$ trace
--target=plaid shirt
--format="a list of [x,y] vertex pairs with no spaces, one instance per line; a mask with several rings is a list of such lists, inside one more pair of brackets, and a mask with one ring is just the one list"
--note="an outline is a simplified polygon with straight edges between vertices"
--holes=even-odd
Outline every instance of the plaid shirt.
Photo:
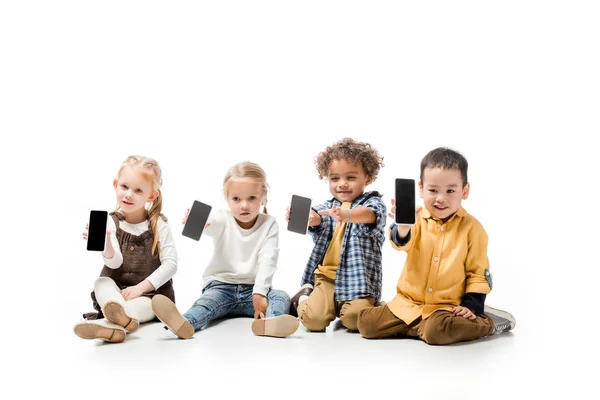
[[[358,298],[373,297],[378,301],[381,295],[382,281],[382,245],[385,240],[386,207],[377,191],[362,193],[352,204],[350,208],[363,207],[369,208],[375,213],[376,221],[371,224],[363,224],[347,223],[341,249],[335,284],[336,301],[350,301]],[[302,285],[306,283],[314,284],[314,271],[323,260],[335,230],[335,219],[327,215],[321,215],[321,225],[308,228],[315,244],[302,278]],[[317,212],[322,210],[331,209],[333,205],[341,207],[341,203],[335,198],[313,208]]]

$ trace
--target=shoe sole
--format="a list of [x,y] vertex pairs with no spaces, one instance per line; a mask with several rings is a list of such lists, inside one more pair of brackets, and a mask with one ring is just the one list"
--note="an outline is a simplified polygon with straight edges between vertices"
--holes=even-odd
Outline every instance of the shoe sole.
[[252,324],[252,332],[257,336],[266,336],[283,338],[292,335],[298,328],[299,324],[298,319],[290,315],[281,315],[276,317],[267,319],[255,319]]
[[103,313],[107,320],[118,325],[123,327],[125,329],[130,333],[135,332],[139,327],[139,322],[136,320],[127,316],[124,311],[123,306],[115,302],[109,302],[105,304],[103,309]]
[[192,337],[195,331],[193,327],[179,312],[175,304],[170,299],[163,295],[155,295],[152,300],[152,308],[156,317],[176,335],[180,338],[184,339],[188,339]]
[[516,320],[513,315],[508,312],[501,310],[485,305],[484,308],[484,313],[485,313],[489,310],[491,310],[492,314],[493,314],[497,315],[506,320],[510,322],[510,330],[514,329],[516,325]]
[[118,343],[124,342],[126,338],[126,333],[120,330],[106,327],[96,324],[88,323],[83,324],[75,325],[74,331],[76,335],[84,339],[100,339],[107,342]]

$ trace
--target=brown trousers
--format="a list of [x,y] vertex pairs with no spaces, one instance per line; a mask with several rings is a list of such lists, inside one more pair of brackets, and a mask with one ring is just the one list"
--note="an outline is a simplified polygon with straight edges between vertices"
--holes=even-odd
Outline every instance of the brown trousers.
[[314,332],[324,331],[329,324],[338,316],[343,326],[352,331],[356,331],[359,312],[374,305],[375,299],[371,297],[363,298],[359,298],[351,301],[335,302],[335,281],[319,273],[315,273],[315,287],[308,299],[299,304],[297,309],[300,320],[307,329]]
[[491,318],[484,314],[477,315],[475,320],[469,320],[461,316],[455,316],[452,312],[444,310],[438,310],[424,320],[420,317],[408,325],[394,315],[386,305],[382,306],[369,308],[361,311],[358,318],[358,329],[362,336],[368,339],[405,337],[414,337],[419,338],[431,345],[443,345],[472,340],[491,334],[494,324]]

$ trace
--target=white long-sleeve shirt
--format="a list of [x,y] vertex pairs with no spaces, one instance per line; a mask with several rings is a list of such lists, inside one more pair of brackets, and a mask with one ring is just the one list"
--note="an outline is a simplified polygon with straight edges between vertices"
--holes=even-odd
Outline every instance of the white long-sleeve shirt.
[[210,226],[204,230],[204,234],[213,238],[215,246],[213,256],[203,275],[204,286],[211,280],[217,280],[225,283],[238,284],[254,284],[253,292],[266,296],[272,284],[272,280],[276,269],[279,254],[278,239],[278,227],[275,217],[260,213],[253,227],[249,229],[244,229],[239,226],[229,210],[212,210],[208,220]]
[[[177,255],[174,240],[168,224],[160,217],[157,225],[158,229],[160,250],[160,257],[161,265],[149,276],[146,279],[157,289],[171,279],[177,271]],[[110,239],[115,253],[112,258],[108,259],[102,256],[105,265],[112,269],[120,268],[123,262],[123,258],[117,238],[116,233],[116,226],[112,217],[108,218],[107,230],[111,232]],[[147,220],[137,224],[131,224],[124,221],[119,221],[119,225],[124,231],[134,235],[140,235],[149,229],[149,221]]]

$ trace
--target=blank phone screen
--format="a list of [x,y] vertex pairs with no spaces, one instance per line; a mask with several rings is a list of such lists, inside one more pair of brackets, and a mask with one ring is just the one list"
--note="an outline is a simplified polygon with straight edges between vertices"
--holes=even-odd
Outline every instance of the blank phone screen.
[[415,181],[412,179],[396,179],[395,184],[395,203],[396,207],[395,216],[395,222],[398,224],[407,224],[411,225],[415,223]]
[[88,231],[87,250],[92,251],[103,251],[105,246],[106,233],[107,221],[108,212],[104,211],[92,210],[90,213],[90,217],[88,227]]
[[290,209],[290,217],[288,225],[288,230],[293,232],[302,234],[306,234],[308,225],[308,220],[310,215],[311,205],[311,199],[293,194]]
[[198,201],[194,201],[193,205],[188,216],[186,223],[182,232],[182,235],[198,241],[201,236],[210,213],[212,207],[208,205]]

